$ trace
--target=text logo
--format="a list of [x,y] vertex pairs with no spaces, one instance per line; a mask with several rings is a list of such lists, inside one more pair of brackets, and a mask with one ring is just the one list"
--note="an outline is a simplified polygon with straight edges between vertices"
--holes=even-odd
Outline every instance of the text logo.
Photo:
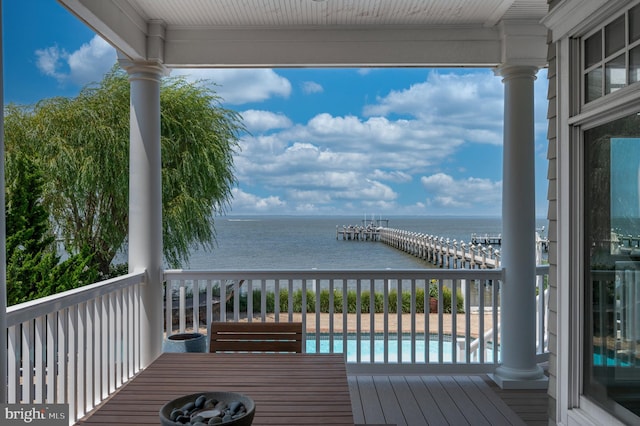
[[23,425],[28,424],[54,426],[68,426],[68,414],[69,408],[68,404],[0,404],[0,420],[2,425]]

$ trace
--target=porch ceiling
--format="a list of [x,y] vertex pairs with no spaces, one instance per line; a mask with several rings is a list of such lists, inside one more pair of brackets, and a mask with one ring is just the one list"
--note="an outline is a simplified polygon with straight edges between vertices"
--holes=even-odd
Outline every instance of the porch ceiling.
[[539,22],[549,9],[545,0],[240,0],[57,0],[132,60],[158,60],[170,67],[244,67],[313,66],[495,66],[514,57],[523,63],[535,58],[538,62],[544,58],[545,30]]

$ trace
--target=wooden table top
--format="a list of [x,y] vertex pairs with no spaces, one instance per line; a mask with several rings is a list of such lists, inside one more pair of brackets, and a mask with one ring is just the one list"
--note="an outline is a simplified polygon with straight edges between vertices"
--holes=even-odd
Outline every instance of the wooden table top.
[[354,425],[352,409],[343,354],[270,354],[248,353],[165,353],[118,391],[105,403],[78,423],[90,425],[125,425],[160,424],[158,412],[165,403],[175,398],[192,393],[212,391],[223,391],[240,392],[252,398],[256,405],[253,425]]

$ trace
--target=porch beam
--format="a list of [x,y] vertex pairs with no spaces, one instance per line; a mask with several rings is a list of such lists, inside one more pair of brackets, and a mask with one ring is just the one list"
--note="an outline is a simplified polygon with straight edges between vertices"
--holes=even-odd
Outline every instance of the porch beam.
[[398,27],[368,27],[362,28],[309,26],[305,27],[243,28],[192,28],[167,26],[165,44],[165,64],[169,67],[214,67],[218,68],[291,66],[314,67],[351,67],[374,66],[382,67],[415,66],[445,66],[494,67],[501,63],[501,44],[500,31],[495,28],[482,28],[470,26]]
[[500,319],[501,328],[500,349],[502,365],[491,376],[502,389],[535,389],[546,388],[548,383],[541,367],[536,364],[536,355],[535,232],[535,175],[534,162],[535,156],[534,123],[534,82],[538,66],[504,65],[497,70],[505,85],[504,108],[503,183],[502,218],[502,263],[504,271],[504,281],[501,288]]
[[121,67],[128,72],[130,84],[130,153],[129,176],[129,273],[146,272],[146,282],[141,286],[140,329],[141,350],[140,363],[142,368],[146,367],[161,353],[163,336],[163,313],[162,214],[160,106],[160,82],[162,77],[167,74],[167,69],[158,62],[133,62],[122,57],[119,60]]

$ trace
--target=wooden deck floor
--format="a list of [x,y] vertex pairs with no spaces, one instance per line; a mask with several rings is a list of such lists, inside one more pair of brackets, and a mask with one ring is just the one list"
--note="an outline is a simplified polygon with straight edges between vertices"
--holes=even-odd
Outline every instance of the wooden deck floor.
[[484,375],[453,376],[449,375],[413,376],[382,376],[352,375],[348,377],[355,423],[368,424],[394,424],[400,426],[441,425],[527,425],[540,426],[548,424],[547,415],[548,398],[546,390],[502,390]]

